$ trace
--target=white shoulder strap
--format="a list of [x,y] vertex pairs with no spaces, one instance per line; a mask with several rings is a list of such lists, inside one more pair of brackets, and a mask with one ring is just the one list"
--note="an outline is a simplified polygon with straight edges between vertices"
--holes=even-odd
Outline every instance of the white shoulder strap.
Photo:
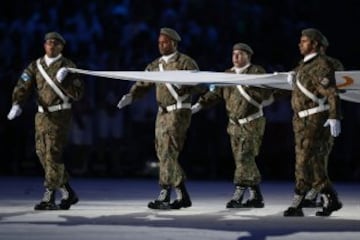
[[300,81],[296,80],[296,84],[302,93],[311,99],[315,102],[319,104],[320,105],[324,104],[325,100],[326,102],[326,97],[322,98],[318,98],[317,96],[312,93],[301,84]]
[[40,63],[40,59],[38,59],[36,63],[39,70],[41,74],[44,78],[46,81],[54,91],[64,102],[68,102],[69,98],[65,95],[64,94],[57,86],[49,76],[44,69]]
[[[181,102],[185,100],[188,96],[188,94],[182,95],[184,96],[179,96],[172,85],[169,83],[167,83],[165,84],[168,89],[170,93],[174,98],[177,102]],[[159,69],[162,73],[164,70],[162,63],[159,63]]]
[[245,89],[240,85],[237,85],[237,88],[242,96],[251,104],[260,109],[261,107],[262,109],[262,105],[254,100],[250,95],[246,93]]

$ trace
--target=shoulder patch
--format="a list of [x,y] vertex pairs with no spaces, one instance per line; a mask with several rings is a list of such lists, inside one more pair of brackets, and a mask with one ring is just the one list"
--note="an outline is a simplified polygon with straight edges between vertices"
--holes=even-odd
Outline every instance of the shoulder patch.
[[25,72],[23,72],[20,78],[25,82],[31,79],[31,77]]
[[324,77],[325,78],[321,79],[320,83],[324,86],[328,86],[330,82],[328,78]]

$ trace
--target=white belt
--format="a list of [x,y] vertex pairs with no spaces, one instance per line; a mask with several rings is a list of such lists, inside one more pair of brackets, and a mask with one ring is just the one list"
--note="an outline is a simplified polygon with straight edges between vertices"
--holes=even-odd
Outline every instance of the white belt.
[[71,103],[65,103],[61,104],[50,106],[46,108],[42,107],[43,106],[38,106],[38,112],[44,113],[45,112],[53,112],[66,109],[71,109]]
[[301,118],[303,118],[316,113],[322,112],[328,110],[329,110],[330,107],[329,104],[322,104],[324,105],[320,105],[316,107],[305,110],[298,112],[298,116]]
[[[237,120],[237,124],[238,122],[241,126],[242,125],[258,118],[259,118],[263,116],[263,112],[261,109],[259,112],[252,114],[247,117],[243,118]],[[235,124],[235,121],[231,119],[230,120],[231,123]]]
[[[191,103],[178,103],[176,104],[170,105],[165,107],[165,109],[168,113],[169,112],[179,109],[191,109]],[[163,111],[163,108],[159,107],[159,110],[160,112]]]

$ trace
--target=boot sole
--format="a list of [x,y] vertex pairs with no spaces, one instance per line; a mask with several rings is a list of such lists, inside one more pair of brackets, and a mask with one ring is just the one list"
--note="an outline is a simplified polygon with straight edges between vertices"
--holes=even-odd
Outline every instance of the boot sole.
[[159,204],[152,202],[151,201],[148,205],[148,208],[158,210],[167,210],[171,209],[171,207],[170,203],[163,204]]
[[35,205],[34,210],[41,211],[48,211],[61,210],[58,206],[54,205],[56,206],[36,206]]
[[342,207],[342,203],[339,203],[339,204],[335,206],[335,207],[330,210],[332,211],[326,210],[316,212],[316,216],[320,216],[325,217],[329,216],[335,211],[337,211],[341,209]]
[[59,207],[60,210],[69,210],[71,206],[71,205],[75,205],[77,202],[78,204],[79,198],[78,199],[77,197],[73,199],[70,203],[71,204],[62,204],[60,203],[58,207]]

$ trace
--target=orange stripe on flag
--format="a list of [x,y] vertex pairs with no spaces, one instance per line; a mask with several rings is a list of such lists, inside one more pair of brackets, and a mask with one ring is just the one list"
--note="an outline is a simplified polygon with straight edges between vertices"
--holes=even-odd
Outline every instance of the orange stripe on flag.
[[345,82],[338,84],[337,85],[338,88],[344,88],[344,87],[352,85],[354,82],[354,81],[351,77],[347,76],[342,76],[342,77],[345,81]]

